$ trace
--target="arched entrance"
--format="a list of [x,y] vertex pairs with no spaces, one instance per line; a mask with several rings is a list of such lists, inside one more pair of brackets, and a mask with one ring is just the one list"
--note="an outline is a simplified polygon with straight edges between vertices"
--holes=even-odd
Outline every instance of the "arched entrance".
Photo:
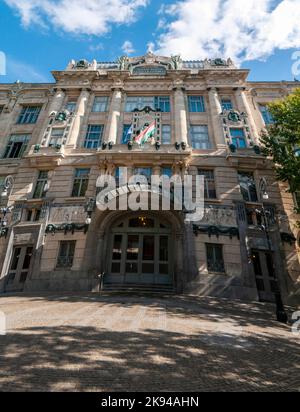
[[172,233],[172,226],[168,221],[155,215],[139,213],[140,214],[130,214],[125,217],[117,219],[112,225],[108,236],[105,284],[138,285],[163,285],[174,286],[174,264],[172,251],[174,247]]

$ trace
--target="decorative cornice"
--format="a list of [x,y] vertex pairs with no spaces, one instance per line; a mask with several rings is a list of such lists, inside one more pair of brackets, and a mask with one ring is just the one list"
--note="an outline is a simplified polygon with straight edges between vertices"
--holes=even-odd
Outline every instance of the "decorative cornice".
[[71,223],[67,223],[65,224],[59,224],[57,225],[53,224],[49,224],[46,228],[45,232],[47,233],[45,234],[50,234],[54,235],[57,232],[64,232],[65,235],[69,233],[69,232],[73,234],[77,231],[82,231],[86,234],[88,230],[89,226],[90,225],[84,224]]
[[193,224],[193,231],[196,237],[199,233],[202,234],[207,234],[209,237],[214,236],[218,237],[221,236],[228,236],[232,239],[233,237],[237,237],[239,240],[239,232],[238,228],[234,227],[230,227],[212,226],[205,226]]

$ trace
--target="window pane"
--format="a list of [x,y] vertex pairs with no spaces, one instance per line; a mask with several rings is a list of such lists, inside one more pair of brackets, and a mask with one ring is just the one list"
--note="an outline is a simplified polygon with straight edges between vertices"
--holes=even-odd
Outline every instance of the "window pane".
[[243,172],[239,172],[238,175],[240,185],[240,189],[244,200],[247,202],[257,202],[258,200],[256,186],[254,177],[252,173]]
[[208,126],[206,125],[199,125],[195,126],[191,126],[190,130],[191,136],[192,147],[197,150],[206,150],[211,148],[210,144],[208,132]]
[[154,261],[155,245],[155,240],[154,236],[144,236],[143,241],[143,260],[146,261]]
[[229,111],[233,109],[233,105],[231,100],[229,99],[222,99],[221,101],[221,105],[223,110],[227,110]]
[[188,97],[189,105],[189,111],[192,112],[205,112],[205,108],[204,97],[202,96],[190,96]]
[[247,148],[247,146],[244,129],[242,128],[230,128],[230,132],[232,143],[238,148]]
[[138,260],[139,248],[139,236],[133,235],[128,235],[127,255],[127,260]]
[[213,171],[198,169],[198,174],[204,176],[204,197],[207,199],[215,199],[217,198],[216,194],[215,181],[214,177],[214,173]]
[[58,259],[57,263],[57,267],[65,268],[68,267],[72,267],[74,258],[75,251],[76,241],[61,241],[60,244]]
[[89,125],[88,128],[84,144],[84,148],[88,148],[95,149],[99,148],[101,146],[102,142],[103,129],[104,129],[103,125]]
[[41,107],[37,106],[24,106],[21,111],[18,121],[19,124],[33,124],[37,122],[38,117],[41,110]]
[[124,125],[123,127],[122,142],[120,143],[125,144],[127,144],[130,139],[131,136],[128,134],[130,133],[128,133],[131,127],[131,125]]
[[165,262],[167,262],[169,258],[168,255],[169,252],[168,247],[168,240],[169,242],[168,236],[160,236],[160,261]]
[[9,139],[4,155],[4,158],[21,158],[26,150],[27,149],[27,145],[30,139],[31,135],[11,135]]
[[206,245],[207,253],[207,267],[209,272],[216,273],[225,273],[225,270],[223,256],[223,252],[222,245],[212,244],[208,244]]
[[163,125],[162,128],[162,143],[165,144],[171,144],[171,126],[169,125]]
[[108,109],[108,97],[106,96],[98,96],[96,97],[95,97],[93,106],[92,111],[95,112],[106,112]]
[[115,235],[114,237],[113,254],[112,259],[115,260],[121,260],[122,256],[122,235]]
[[260,110],[263,118],[266,125],[272,124],[274,123],[274,119],[273,117],[269,111],[266,105],[260,105]]

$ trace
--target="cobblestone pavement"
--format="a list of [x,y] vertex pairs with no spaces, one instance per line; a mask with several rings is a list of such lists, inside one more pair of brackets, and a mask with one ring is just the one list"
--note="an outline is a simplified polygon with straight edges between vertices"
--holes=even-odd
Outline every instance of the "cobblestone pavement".
[[68,295],[26,296],[0,297],[0,311],[5,312],[7,323],[7,335],[0,337],[0,391],[7,391],[212,391],[300,391],[300,337],[291,333],[291,327],[274,322],[274,307],[261,304],[250,304],[210,298],[176,297],[109,296],[89,295]]

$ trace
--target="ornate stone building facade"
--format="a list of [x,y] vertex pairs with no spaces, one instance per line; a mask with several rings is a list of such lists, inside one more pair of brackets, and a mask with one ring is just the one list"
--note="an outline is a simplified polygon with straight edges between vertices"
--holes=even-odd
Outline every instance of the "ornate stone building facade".
[[[0,172],[1,198],[0,291],[94,291],[133,288],[151,289],[255,300],[273,300],[277,283],[286,302],[296,301],[299,289],[300,272],[293,197],[275,180],[271,161],[260,154],[259,132],[272,120],[266,108],[267,102],[286,96],[297,86],[295,82],[247,82],[248,71],[236,68],[231,60],[182,61],[179,56],[161,57],[149,53],[139,58],[123,57],[112,63],[72,61],[65,70],[53,72],[55,82],[51,84],[0,84]],[[97,177],[102,174],[119,176],[119,167],[127,167],[130,175],[139,172],[148,178],[153,174],[204,175],[205,211],[203,219],[195,224],[186,221],[184,211],[100,211],[95,206]],[[134,136],[149,122],[155,122],[156,132],[152,140],[141,147],[134,143]],[[267,219],[267,233],[263,228]]]

